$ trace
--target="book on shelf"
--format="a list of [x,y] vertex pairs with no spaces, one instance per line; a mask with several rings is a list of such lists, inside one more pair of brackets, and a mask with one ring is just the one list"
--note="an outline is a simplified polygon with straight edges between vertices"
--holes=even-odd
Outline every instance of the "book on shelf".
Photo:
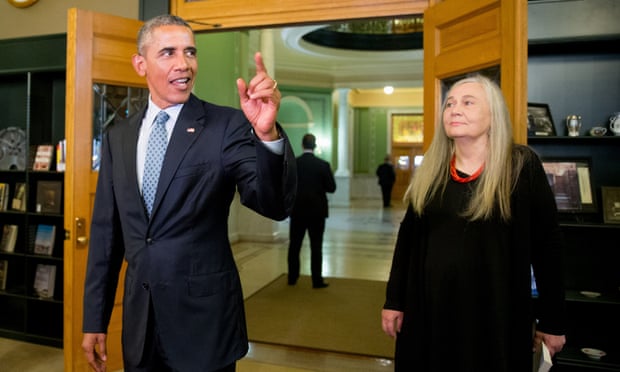
[[8,183],[0,183],[0,210],[5,211],[7,210],[8,204],[9,195],[10,187]]
[[66,168],[66,140],[64,139],[60,140],[56,146],[56,170],[59,172],[64,172]]
[[2,236],[0,242],[0,251],[11,253],[14,252],[17,239],[18,231],[18,225],[8,224],[3,226],[2,232]]
[[36,212],[41,213],[50,213],[57,214],[61,213],[62,189],[62,185],[61,181],[37,181]]
[[48,264],[37,264],[36,269],[33,287],[37,295],[42,298],[54,298],[54,292],[56,273],[56,266]]
[[38,171],[49,171],[51,166],[54,153],[55,149],[53,145],[49,144],[43,145],[38,145],[36,151],[34,159],[33,170]]
[[0,260],[0,290],[4,291],[5,289],[6,291],[7,274],[8,264],[8,260]]
[[32,254],[34,253],[34,249],[35,243],[36,233],[38,226],[37,224],[29,224],[27,228],[26,236],[27,240],[26,241],[25,252]]
[[53,252],[55,237],[56,229],[55,225],[38,224],[35,239],[34,249],[34,253],[37,254],[52,256]]
[[22,182],[18,182],[20,183],[16,183],[15,192],[12,201],[11,205],[11,209],[18,211],[26,211],[26,184]]

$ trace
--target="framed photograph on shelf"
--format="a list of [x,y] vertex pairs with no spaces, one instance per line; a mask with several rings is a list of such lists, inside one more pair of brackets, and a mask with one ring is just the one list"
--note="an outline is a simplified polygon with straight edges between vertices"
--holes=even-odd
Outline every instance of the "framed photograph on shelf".
[[62,185],[61,181],[37,181],[36,213],[42,213],[59,214],[61,213],[62,193]]
[[620,224],[620,187],[614,187],[604,186],[600,189],[602,190],[602,195],[603,215],[604,223],[609,224]]
[[527,114],[528,122],[527,121],[528,129],[528,135],[533,136],[556,136],[556,132],[549,105],[544,103],[534,103],[528,102],[528,116]]
[[391,125],[392,141],[393,143],[414,144],[422,144],[424,139],[424,122],[422,113],[392,113],[390,117]]
[[594,193],[591,181],[590,161],[586,159],[543,159],[542,163],[549,183],[554,194],[559,213],[595,213],[597,210]]

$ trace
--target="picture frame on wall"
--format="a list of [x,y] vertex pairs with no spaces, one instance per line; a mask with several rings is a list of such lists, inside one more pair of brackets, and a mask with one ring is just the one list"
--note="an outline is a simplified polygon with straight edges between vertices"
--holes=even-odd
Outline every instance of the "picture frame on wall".
[[528,102],[527,115],[528,120],[527,124],[528,130],[528,135],[533,136],[557,136],[549,105],[545,103],[536,103]]
[[604,186],[601,188],[602,194],[602,201],[603,219],[605,224],[620,224],[620,187],[614,187]]
[[392,113],[390,117],[392,134],[392,143],[413,144],[422,144],[424,139],[424,118],[422,113]]

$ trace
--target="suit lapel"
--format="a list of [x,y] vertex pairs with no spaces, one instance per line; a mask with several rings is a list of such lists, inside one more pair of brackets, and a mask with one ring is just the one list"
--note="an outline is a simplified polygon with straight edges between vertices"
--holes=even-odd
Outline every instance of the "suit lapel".
[[204,128],[204,123],[203,119],[205,115],[204,108],[198,99],[192,94],[187,103],[183,106],[176,123],[167,148],[159,179],[152,212],[152,217],[156,214],[158,207],[176,172],[184,156],[194,143]]
[[129,120],[127,126],[127,135],[123,136],[122,143],[123,144],[122,151],[122,159],[126,159],[125,163],[126,169],[126,174],[133,178],[135,181],[135,186],[132,192],[134,192],[136,196],[134,199],[140,204],[140,207],[144,208],[141,195],[139,182],[137,176],[137,166],[136,162],[137,146],[140,129],[144,116],[146,113],[146,105],[140,114],[133,115]]

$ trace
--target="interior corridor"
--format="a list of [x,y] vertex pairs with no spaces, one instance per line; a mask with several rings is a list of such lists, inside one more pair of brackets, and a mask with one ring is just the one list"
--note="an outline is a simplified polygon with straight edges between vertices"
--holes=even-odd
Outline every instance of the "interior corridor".
[[[405,211],[396,200],[393,208],[382,209],[380,199],[354,200],[349,208],[331,207],[325,233],[323,251],[323,273],[328,283],[331,277],[387,281],[397,229]],[[380,372],[393,370],[392,360],[386,359],[335,353],[292,347],[279,346],[252,342],[248,355],[237,363],[237,372],[321,371],[330,372],[357,371]],[[246,298],[282,274],[287,272],[287,258],[288,220],[279,223],[282,239],[274,243],[256,243],[246,242],[234,244],[233,249]],[[63,357],[61,349],[26,343],[0,338],[0,370],[4,372],[22,371],[31,372],[63,372]],[[301,275],[310,275],[309,250],[307,235],[301,253]],[[377,309],[377,325],[380,321],[380,309]]]

